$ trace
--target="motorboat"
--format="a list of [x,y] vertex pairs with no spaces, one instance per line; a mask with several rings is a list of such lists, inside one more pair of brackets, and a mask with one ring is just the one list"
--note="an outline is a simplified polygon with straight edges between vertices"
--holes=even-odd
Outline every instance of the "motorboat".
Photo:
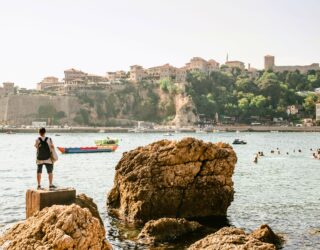
[[240,144],[238,145],[243,144],[241,145],[246,144],[248,143],[244,140],[239,139],[235,139],[232,144]]

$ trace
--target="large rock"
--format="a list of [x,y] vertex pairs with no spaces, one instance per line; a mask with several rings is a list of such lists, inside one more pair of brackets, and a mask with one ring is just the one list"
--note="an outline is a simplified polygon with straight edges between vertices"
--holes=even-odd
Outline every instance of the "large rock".
[[232,249],[235,250],[247,250],[251,249],[258,250],[276,250],[276,246],[273,244],[263,242],[247,234],[241,229],[236,228],[232,227],[224,227],[215,233],[211,234],[200,240],[191,245],[188,250],[228,250]]
[[193,221],[187,221],[186,219],[166,218],[162,218],[158,220],[152,220],[146,223],[138,236],[139,242],[146,244],[153,244],[163,242],[168,242],[173,241],[187,234],[200,230],[203,226],[197,222]]
[[83,208],[88,208],[92,215],[98,219],[99,219],[100,222],[102,226],[103,224],[103,222],[99,213],[97,205],[94,203],[93,199],[89,197],[82,193],[82,194],[77,195],[75,199],[75,204],[76,204]]
[[122,158],[116,167],[116,173],[113,187],[108,196],[107,204],[111,211],[115,212],[118,216],[131,222],[146,222],[152,219],[156,219],[164,217],[196,218],[216,216],[226,216],[227,209],[233,199],[234,192],[233,187],[232,176],[237,158],[235,153],[230,145],[222,143],[213,144],[204,142],[193,138],[185,138],[180,141],[161,140],[144,147],[140,147],[124,154]]
[[0,249],[21,250],[21,249],[32,250],[41,250],[54,249],[56,250],[69,249],[86,250],[84,249],[101,250],[112,249],[105,239],[105,230],[97,218],[93,217],[88,209],[84,209],[74,204],[69,206],[61,205],[56,205],[45,208],[23,222],[17,224],[6,232],[0,238]]

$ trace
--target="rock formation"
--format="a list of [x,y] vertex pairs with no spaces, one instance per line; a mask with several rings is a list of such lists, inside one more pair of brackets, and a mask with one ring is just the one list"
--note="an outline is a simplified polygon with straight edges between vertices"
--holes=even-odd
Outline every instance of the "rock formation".
[[265,224],[263,225],[262,225],[257,229],[250,234],[250,236],[263,242],[275,244],[277,246],[281,245],[281,244],[283,241],[283,239],[274,233],[270,227],[266,224]]
[[7,231],[0,238],[0,249],[8,249],[12,250],[31,249],[39,250],[46,249],[53,249],[57,250],[70,249],[84,250],[88,249],[95,250],[103,250],[112,249],[105,239],[105,230],[97,218],[93,217],[88,209],[83,209],[77,205],[73,204],[68,206],[60,205],[56,205],[44,209],[34,215],[23,222],[17,224]]
[[240,250],[252,249],[259,250],[276,250],[276,246],[274,244],[263,242],[255,238],[251,235],[246,234],[242,229],[231,227],[224,227],[215,233],[211,234],[200,240],[191,245],[188,249],[189,250],[231,250],[229,249]]
[[196,107],[191,97],[189,96],[184,96],[181,94],[175,98],[176,111],[176,115],[172,123],[178,127],[188,126],[193,125],[198,121]]
[[227,209],[233,199],[234,192],[233,187],[232,176],[237,158],[235,153],[230,145],[222,143],[213,144],[204,142],[193,138],[185,138],[180,141],[161,140],[144,147],[140,147],[124,154],[122,158],[116,167],[116,173],[113,187],[109,194],[107,203],[110,210],[116,213],[122,218],[132,222],[146,222],[150,220],[165,217],[190,218],[196,218],[216,216],[226,216]]
[[142,230],[138,236],[139,242],[147,244],[154,244],[160,242],[169,242],[177,239],[189,233],[196,232],[203,227],[197,222],[191,221],[187,221],[186,219],[166,218],[162,218],[158,220],[152,220],[146,223]]
[[76,204],[83,208],[88,208],[92,215],[93,216],[100,220],[101,225],[103,225],[103,222],[100,216],[97,205],[93,202],[93,199],[89,197],[84,194],[80,194],[76,196],[75,204]]

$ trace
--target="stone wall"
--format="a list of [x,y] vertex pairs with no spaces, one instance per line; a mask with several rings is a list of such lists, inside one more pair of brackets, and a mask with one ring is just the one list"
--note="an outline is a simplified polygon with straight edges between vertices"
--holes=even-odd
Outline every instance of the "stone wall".
[[81,106],[78,101],[77,97],[59,96],[29,96],[16,95],[12,96],[0,98],[0,122],[12,125],[23,125],[21,124],[30,125],[34,121],[38,120],[37,117],[38,111],[40,106],[48,105],[52,105],[57,111],[62,111],[66,113],[68,123],[71,124],[73,123],[73,119],[76,114],[80,109]]

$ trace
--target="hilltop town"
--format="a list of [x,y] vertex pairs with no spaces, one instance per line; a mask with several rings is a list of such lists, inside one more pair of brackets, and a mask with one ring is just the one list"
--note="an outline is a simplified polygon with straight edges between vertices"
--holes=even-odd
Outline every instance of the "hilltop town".
[[[104,76],[87,73],[73,68],[65,70],[63,79],[53,76],[47,76],[40,82],[36,84],[36,89],[19,88],[11,82],[4,82],[0,90],[0,124],[29,124],[33,121],[38,120],[59,124],[65,123],[75,125],[133,125],[132,121],[142,120],[179,126],[184,126],[200,124],[235,123],[256,123],[285,122],[291,124],[294,120],[297,124],[304,123],[309,126],[315,125],[320,116],[315,116],[316,104],[320,90],[320,68],[318,62],[308,65],[286,66],[279,66],[275,64],[275,57],[267,54],[264,58],[264,70],[259,70],[239,61],[226,61],[223,65],[212,59],[208,60],[198,57],[193,58],[181,68],[175,67],[169,64],[148,68],[138,65],[131,66],[129,71],[120,70],[113,72],[107,72]],[[22,100],[30,104],[27,108],[22,104]],[[227,102],[218,99],[224,96]],[[282,96],[274,97],[280,91]],[[20,111],[10,111],[14,107]],[[293,91],[295,96],[288,97]]]

